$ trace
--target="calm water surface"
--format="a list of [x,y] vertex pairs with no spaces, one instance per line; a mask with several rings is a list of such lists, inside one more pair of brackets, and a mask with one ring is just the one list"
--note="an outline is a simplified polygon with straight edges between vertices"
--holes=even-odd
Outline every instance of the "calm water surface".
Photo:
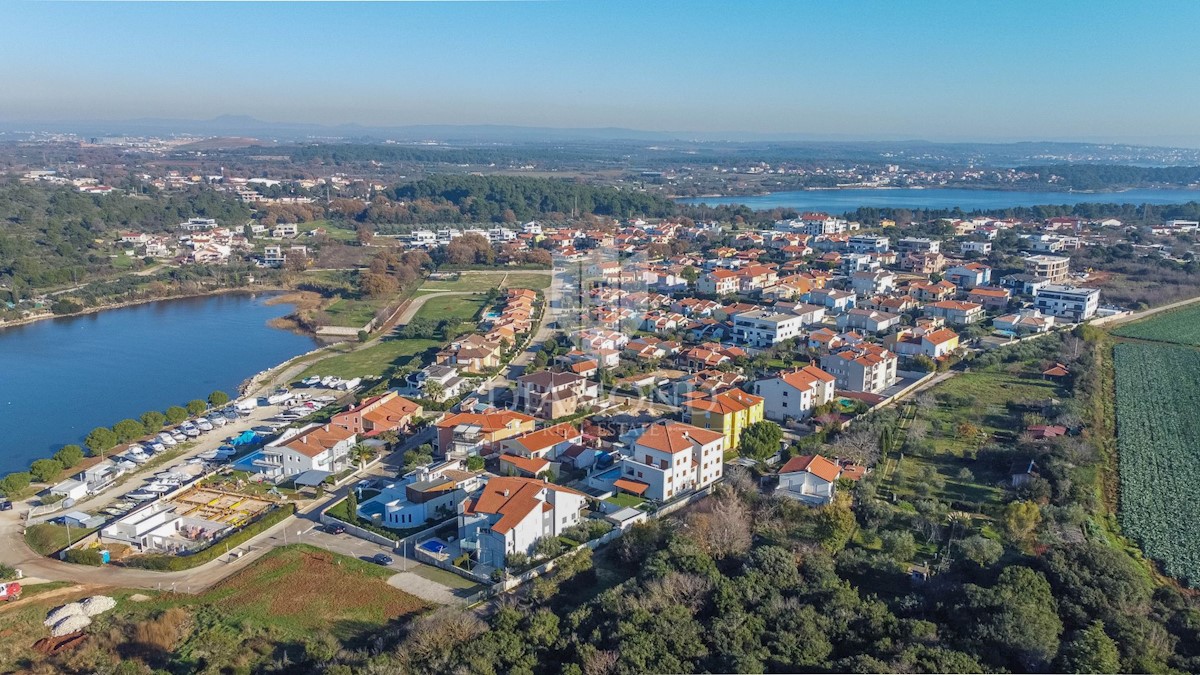
[[268,320],[288,314],[292,308],[287,304],[267,305],[268,295],[231,294],[200,298],[170,300],[0,329],[0,474],[25,469],[31,461],[51,454],[64,444],[79,443],[91,429],[199,398],[219,389],[234,395],[239,384],[251,375],[316,347],[316,340],[267,326]]
[[767,210],[777,208],[791,208],[800,211],[819,211],[839,214],[862,207],[924,209],[950,209],[959,207],[967,211],[1001,209],[1026,206],[1090,203],[1177,204],[1200,199],[1200,190],[1140,189],[1115,192],[1081,193],[945,189],[861,189],[788,191],[750,197],[719,197],[679,199],[680,203],[710,205],[743,204],[757,210]]

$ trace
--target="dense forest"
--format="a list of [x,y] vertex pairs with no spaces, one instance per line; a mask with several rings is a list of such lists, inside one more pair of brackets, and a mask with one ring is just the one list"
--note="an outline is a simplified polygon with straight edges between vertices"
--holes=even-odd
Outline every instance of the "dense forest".
[[198,189],[184,193],[148,197],[113,194],[103,196],[85,195],[70,187],[52,188],[10,182],[0,185],[0,280],[11,283],[15,288],[36,289],[84,281],[91,275],[112,270],[112,263],[106,252],[107,246],[122,228],[142,232],[172,232],[181,221],[193,217],[212,217],[223,223],[239,224],[249,219],[250,210],[239,201],[207,189]]
[[1200,183],[1200,166],[1147,167],[1123,165],[1074,163],[1064,164],[1016,167],[1017,171],[1038,174],[1042,183],[1050,180],[1051,176],[1058,177],[1053,183],[1060,187],[1076,190],[1099,190],[1112,188],[1162,185],[1173,186],[1186,186]]
[[550,213],[586,213],[623,218],[634,216],[661,217],[672,215],[678,207],[670,200],[641,192],[582,184],[565,180],[521,177],[459,175],[440,174],[394,188],[389,196],[395,200],[428,200],[453,204],[467,220],[478,222],[497,222],[526,220]]

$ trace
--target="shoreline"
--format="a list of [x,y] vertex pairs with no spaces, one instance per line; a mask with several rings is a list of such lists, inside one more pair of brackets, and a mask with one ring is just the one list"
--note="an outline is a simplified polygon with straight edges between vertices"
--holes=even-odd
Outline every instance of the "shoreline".
[[[728,200],[732,199],[766,197],[778,194],[806,192],[843,192],[878,190],[921,190],[933,192],[940,190],[966,190],[982,192],[1008,193],[1015,192],[1034,192],[1027,189],[1015,189],[996,187],[956,186],[952,187],[938,186],[837,186],[833,187],[800,187],[792,189],[772,191],[759,191],[751,193],[708,194],[692,196],[684,196],[676,195],[668,197],[672,201],[689,205],[701,205],[689,203],[694,200],[713,199]],[[1110,194],[1117,195],[1136,190],[1164,190],[1195,193],[1196,201],[1200,201],[1200,188],[1180,186],[1134,187],[1126,186],[1117,188],[1088,190],[1045,190],[1044,192],[1063,195],[1080,194],[1097,195]]]
[[28,325],[51,319],[78,317],[110,310],[121,309],[156,302],[209,297],[238,293],[254,294],[259,293],[286,293],[295,290],[280,286],[265,286],[259,287],[220,288],[206,291],[161,297],[129,300],[90,307],[68,314],[60,314],[48,313],[0,323],[0,331],[13,327]]

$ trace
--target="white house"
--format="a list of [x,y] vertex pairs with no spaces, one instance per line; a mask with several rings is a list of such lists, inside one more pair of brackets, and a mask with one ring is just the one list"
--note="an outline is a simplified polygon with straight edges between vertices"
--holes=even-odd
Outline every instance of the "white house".
[[812,365],[788,372],[781,372],[775,377],[757,381],[754,385],[754,393],[764,399],[764,416],[769,419],[781,422],[789,418],[803,419],[809,416],[813,408],[831,402],[834,396],[836,377]]
[[879,393],[897,382],[897,358],[895,354],[880,346],[867,343],[843,347],[832,353],[823,356],[821,360],[821,369],[835,376],[838,388],[853,391]]
[[497,568],[505,568],[507,556],[516,553],[531,554],[536,543],[542,538],[560,536],[565,529],[581,522],[581,513],[588,499],[582,492],[536,479],[516,477],[496,477],[489,480],[480,494],[465,501],[459,506],[458,534],[462,548],[466,550],[477,550],[479,563]]
[[791,338],[799,337],[806,323],[804,316],[764,309],[755,309],[735,314],[731,317],[733,322],[733,338],[740,345],[757,349],[767,348]]
[[289,435],[285,435],[268,443],[252,462],[255,468],[273,479],[297,475],[306,471],[314,470],[335,473],[349,464],[350,449],[356,444],[357,434],[346,428],[334,425],[311,425]]
[[630,455],[621,460],[621,477],[615,487],[656,500],[669,500],[677,496],[705,487],[719,479],[723,474],[724,435],[719,431],[709,430],[678,422],[658,422],[645,427],[633,441]]
[[1019,335],[1047,332],[1053,328],[1055,320],[1053,316],[1047,316],[1035,309],[1033,310],[1023,310],[1016,313],[998,317],[993,320],[993,326],[996,330],[1008,332]]
[[484,473],[465,471],[465,461],[454,459],[434,465],[420,467],[406,474],[396,481],[387,485],[375,496],[360,503],[357,512],[360,518],[381,526],[403,529],[420,526],[431,520],[442,520],[454,516],[458,511],[458,505],[484,484]]
[[839,330],[860,330],[875,333],[886,331],[900,324],[901,319],[900,315],[875,310],[861,309],[852,309],[836,318]]
[[779,475],[779,483],[776,489],[776,493],[813,505],[825,505],[832,501],[836,492],[836,481],[841,475],[841,469],[836,463],[818,455],[804,455],[791,458],[781,469]]
[[1066,285],[1050,284],[1037,290],[1035,294],[1035,308],[1045,314],[1075,322],[1084,321],[1094,316],[1098,308],[1100,291],[1096,289],[1075,287]]

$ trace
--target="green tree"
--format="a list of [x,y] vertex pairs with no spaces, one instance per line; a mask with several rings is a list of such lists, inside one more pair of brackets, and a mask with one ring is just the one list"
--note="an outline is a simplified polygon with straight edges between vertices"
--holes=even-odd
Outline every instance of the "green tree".
[[358,501],[356,492],[352,489],[348,493],[346,500],[347,507],[346,508],[348,521],[352,524],[357,523],[358,519],[357,509],[358,507]]
[[35,479],[40,482],[46,483],[54,481],[62,471],[64,467],[57,459],[38,459],[31,464],[30,468],[30,472]]
[[229,395],[223,391],[217,390],[209,394],[207,401],[211,407],[218,408],[227,404],[230,400]]
[[166,416],[162,413],[158,411],[148,411],[141,415],[140,420],[144,428],[147,433],[156,433],[162,429],[166,422]]
[[188,410],[180,406],[170,406],[165,412],[166,422],[171,425],[178,425],[187,419],[189,415]]
[[84,454],[82,448],[77,445],[71,444],[62,447],[59,451],[55,453],[54,458],[60,462],[66,468],[70,468],[76,466],[83,458]]
[[1063,649],[1064,668],[1067,672],[1078,673],[1114,673],[1121,672],[1120,655],[1116,644],[1113,639],[1106,634],[1103,621],[1095,620],[1087,628],[1080,631]]
[[1024,566],[1009,566],[1002,571],[995,585],[988,590],[969,585],[965,589],[970,611],[963,617],[969,624],[969,631],[983,650],[995,650],[1012,658],[1025,670],[1039,670],[1058,653],[1063,625],[1058,615],[1056,602],[1047,579],[1039,572]]
[[485,460],[481,457],[473,455],[467,459],[467,467],[469,471],[478,471],[483,469],[485,465]]
[[371,446],[364,443],[357,443],[352,450],[353,455],[358,462],[360,469],[365,468],[365,464],[373,458],[375,454],[375,449]]
[[848,542],[856,525],[855,515],[846,505],[835,503],[823,507],[817,514],[817,535],[822,546],[831,553],[838,553]]
[[1009,537],[1016,543],[1022,546],[1027,545],[1041,521],[1041,514],[1039,506],[1035,502],[1023,501],[1016,501],[1007,505],[1004,514],[1004,524]]
[[959,552],[964,558],[973,562],[982,567],[986,567],[998,561],[1003,554],[1003,545],[996,541],[979,535],[974,535],[958,541],[955,545]]
[[433,461],[432,454],[423,452],[422,450],[424,446],[422,448],[406,451],[403,456],[404,464],[404,471],[407,472],[412,470],[419,466],[431,463]]
[[188,413],[193,416],[203,414],[208,408],[208,404],[203,400],[195,399],[187,403],[186,408]]
[[763,420],[750,425],[744,429],[741,434],[738,448],[740,453],[744,456],[759,460],[765,460],[779,451],[783,436],[782,431],[778,424],[767,420]]
[[130,442],[142,436],[146,433],[145,429],[139,421],[132,419],[126,419],[119,422],[113,426],[113,430],[119,442]]
[[93,454],[99,455],[115,446],[119,441],[117,434],[111,429],[104,427],[98,427],[90,432],[85,439],[85,445],[91,450]]
[[444,387],[440,382],[434,381],[428,381],[424,383],[423,390],[426,398],[436,403],[441,401],[445,393]]
[[916,553],[917,547],[915,539],[912,533],[908,531],[886,531],[881,537],[884,551],[898,562],[906,562],[912,560]]
[[24,491],[30,487],[31,483],[31,477],[29,473],[25,472],[16,472],[6,475],[0,482],[0,489],[5,495],[10,496],[16,495]]

